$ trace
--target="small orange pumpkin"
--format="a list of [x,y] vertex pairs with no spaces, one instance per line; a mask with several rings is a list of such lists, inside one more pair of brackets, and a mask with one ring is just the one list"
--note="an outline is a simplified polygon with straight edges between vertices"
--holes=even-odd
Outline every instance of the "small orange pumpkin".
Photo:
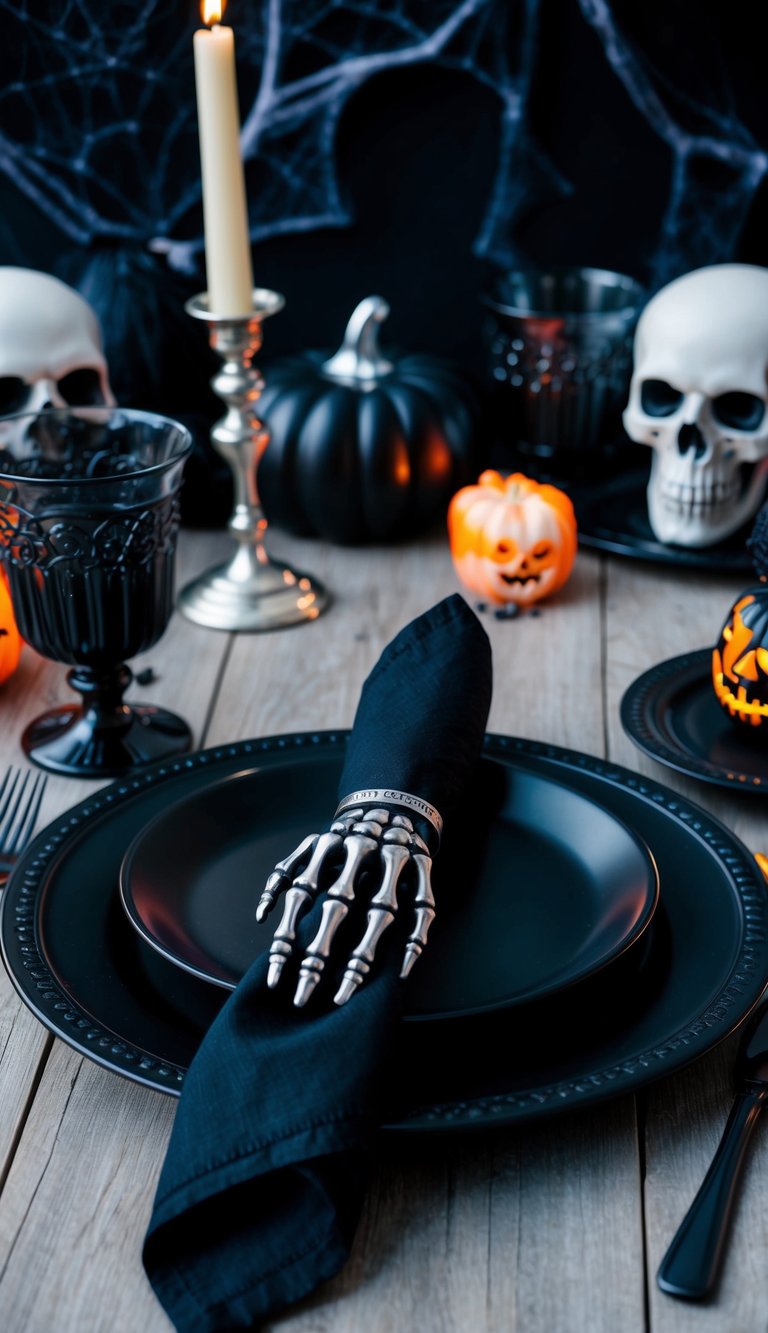
[[577,527],[572,503],[565,493],[551,485],[539,483],[519,473],[504,477],[495,470],[483,472],[477,484],[460,489],[450,502],[448,513],[448,528],[452,559],[459,579],[474,593],[498,605],[510,603],[525,607],[551,594],[564,584],[572,570],[577,548]]
[[0,685],[9,678],[17,667],[21,653],[23,642],[17,628],[10,594],[4,569],[0,566]]

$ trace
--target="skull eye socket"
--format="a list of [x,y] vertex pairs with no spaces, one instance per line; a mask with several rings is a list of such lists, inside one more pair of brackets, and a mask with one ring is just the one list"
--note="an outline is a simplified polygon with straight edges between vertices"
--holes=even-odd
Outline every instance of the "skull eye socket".
[[673,386],[662,380],[649,379],[643,382],[641,389],[641,406],[646,415],[654,417],[665,417],[673,414],[682,404],[684,395]]
[[0,377],[0,415],[8,415],[22,410],[26,404],[29,393],[29,387],[24,380],[18,377]]
[[733,429],[745,431],[755,431],[760,425],[763,419],[765,408],[763,400],[754,395],[744,392],[736,391],[723,394],[713,400],[712,407],[715,418],[723,425]]
[[100,379],[97,371],[91,368],[80,368],[70,372],[57,381],[57,388],[64,401],[71,406],[86,406],[101,405],[103,401]]

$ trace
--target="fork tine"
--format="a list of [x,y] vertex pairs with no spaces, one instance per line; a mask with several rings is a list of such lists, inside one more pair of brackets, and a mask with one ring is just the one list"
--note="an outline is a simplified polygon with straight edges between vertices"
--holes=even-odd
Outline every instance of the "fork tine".
[[8,850],[11,855],[19,854],[24,850],[32,835],[38,818],[47,782],[47,774],[37,773],[28,792],[26,806],[20,817],[11,846]]
[[4,848],[5,842],[11,831],[20,795],[18,791],[19,784],[23,777],[22,770],[10,768],[6,773],[0,791],[0,800],[3,804],[0,808],[0,848]]
[[29,771],[9,770],[0,784],[0,850],[4,855],[13,856],[22,851],[29,840],[38,817],[47,781],[47,774],[33,774]]

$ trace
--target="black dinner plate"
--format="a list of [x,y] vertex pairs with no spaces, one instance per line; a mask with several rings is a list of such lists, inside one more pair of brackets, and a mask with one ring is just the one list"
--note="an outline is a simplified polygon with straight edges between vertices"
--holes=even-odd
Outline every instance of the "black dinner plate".
[[[435,866],[435,892],[443,905],[430,932],[430,943],[407,989],[408,1018],[443,1018],[477,1014],[550,995],[595,973],[637,942],[651,919],[658,896],[658,875],[648,849],[622,821],[578,792],[543,775],[506,769],[492,804],[493,818],[482,837],[473,818],[470,868],[449,844]],[[121,894],[128,917],[149,945],[202,979],[232,990],[258,955],[268,950],[279,913],[257,925],[254,905],[276,862],[297,846],[308,832],[326,827],[338,776],[334,754],[326,762],[246,770],[196,792],[162,812],[130,845],[121,868]]]
[[632,472],[612,479],[606,483],[597,482],[577,488],[572,493],[577,519],[580,545],[640,560],[723,574],[734,572],[755,573],[746,543],[751,527],[744,527],[717,545],[701,548],[666,545],[656,538],[650,526],[647,510],[647,472]]
[[640,675],[626,690],[620,705],[621,722],[628,736],[646,754],[677,771],[718,786],[761,795],[768,793],[768,731],[763,727],[746,727],[732,720],[715,698],[711,672],[712,649],[702,649],[663,661]]
[[[618,815],[651,846],[660,872],[661,895],[653,920],[636,950],[567,994],[483,1016],[437,1022],[402,1023],[386,1085],[391,1090],[383,1127],[390,1132],[444,1132],[515,1123],[629,1092],[691,1062],[733,1031],[758,1001],[768,969],[768,893],[754,858],[733,834],[699,807],[658,784],[592,757],[510,737],[486,737],[484,770],[468,818],[490,808],[508,769],[551,776]],[[226,994],[165,960],[139,937],[125,917],[118,891],[119,864],[131,840],[163,807],[222,778],[251,767],[335,761],[340,776],[346,734],[325,732],[241,742],[159,765],[97,793],[49,825],[21,858],[3,894],[0,937],[5,964],[23,1000],[53,1032],[94,1061],[152,1088],[178,1094],[188,1064]]]

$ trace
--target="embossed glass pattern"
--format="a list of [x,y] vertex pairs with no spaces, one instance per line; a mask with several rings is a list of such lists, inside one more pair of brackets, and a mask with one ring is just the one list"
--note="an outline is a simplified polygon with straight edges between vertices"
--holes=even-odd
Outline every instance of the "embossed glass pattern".
[[622,435],[620,415],[628,393],[632,361],[632,332],[642,304],[642,288],[631,277],[605,270],[575,267],[546,271],[530,268],[499,274],[482,300],[489,310],[485,328],[490,373],[495,386],[496,429],[501,441],[524,458],[568,477],[595,471]]
[[177,422],[150,414],[120,409],[90,408],[45,412],[0,419],[0,549],[21,634],[40,654],[72,666],[68,680],[84,696],[85,704],[55,710],[32,723],[21,741],[30,758],[42,766],[79,775],[115,776],[152,759],[187,748],[190,738],[187,725],[173,715],[146,705],[129,708],[121,698],[132,676],[124,661],[151,647],[162,635],[173,611],[175,550],[179,519],[178,495],[190,442],[188,431]]

